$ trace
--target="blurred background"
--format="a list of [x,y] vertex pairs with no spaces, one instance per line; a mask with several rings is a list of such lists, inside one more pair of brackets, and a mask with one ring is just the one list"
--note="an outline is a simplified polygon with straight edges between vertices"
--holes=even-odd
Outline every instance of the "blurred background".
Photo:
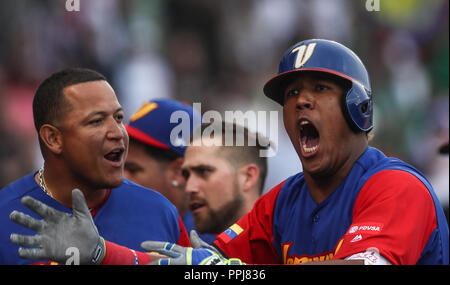
[[276,156],[269,158],[269,176],[266,183],[267,190],[301,169],[300,162],[289,141],[282,125],[281,108],[264,96],[262,90],[264,83],[277,73],[279,61],[287,48],[296,42],[309,38],[325,38],[338,41],[349,47],[359,55],[369,71],[375,103],[375,126],[371,143],[389,155],[399,158],[414,165],[429,178],[448,214],[449,192],[449,155],[437,150],[449,141],[449,2],[445,0],[378,0],[341,0],[80,0],[80,11],[66,11],[66,0],[12,0],[0,2],[0,188],[22,176],[38,169],[43,163],[38,146],[32,115],[32,100],[38,84],[52,73],[68,66],[80,66],[95,69],[104,74],[114,88],[128,118],[146,100],[163,97],[181,100],[188,103],[201,102],[203,111],[248,110],[279,111],[278,151]]

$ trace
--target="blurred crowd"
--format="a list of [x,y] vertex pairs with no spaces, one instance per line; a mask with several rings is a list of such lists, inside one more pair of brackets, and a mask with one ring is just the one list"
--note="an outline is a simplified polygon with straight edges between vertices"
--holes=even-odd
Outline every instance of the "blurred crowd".
[[414,165],[430,179],[443,205],[448,207],[449,185],[449,154],[439,154],[438,148],[449,141],[449,2],[445,0],[422,1],[418,0],[380,1],[379,11],[367,11],[365,1],[341,0],[181,0],[80,0],[80,11],[67,12],[65,8],[65,0],[18,0],[0,2],[0,127],[0,188],[41,166],[42,162],[34,129],[31,105],[35,90],[39,83],[51,73],[68,66],[80,66],[95,69],[106,76],[114,88],[127,116],[137,110],[143,102],[153,98],[174,98],[188,103],[201,102],[203,111],[248,110],[279,110],[278,154],[269,159],[269,173],[266,184],[267,190],[301,169],[300,162],[289,141],[282,125],[281,108],[263,96],[262,88],[264,83],[275,75],[283,52],[294,43],[307,38],[325,38],[338,41],[354,50],[362,59],[370,73],[375,103],[375,127],[371,144],[391,156],[397,157]]

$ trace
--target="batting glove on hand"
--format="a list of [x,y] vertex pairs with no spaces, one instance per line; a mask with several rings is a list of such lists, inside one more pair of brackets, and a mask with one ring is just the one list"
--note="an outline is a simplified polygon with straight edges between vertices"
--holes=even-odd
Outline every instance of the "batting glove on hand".
[[156,252],[169,257],[170,258],[162,258],[151,263],[151,265],[225,265],[241,265],[245,264],[241,260],[233,258],[231,259],[227,259],[220,254],[217,249],[201,240],[197,233],[193,230],[190,235],[191,242],[194,248],[188,247],[184,247],[171,243],[166,242],[148,241],[142,243],[141,247],[147,251]]
[[[106,249],[104,240],[100,236],[94,223],[83,194],[79,189],[72,190],[72,203],[73,215],[59,211],[29,196],[23,197],[20,202],[44,219],[40,220],[18,211],[11,212],[10,219],[18,224],[37,232],[34,236],[11,234],[10,239],[13,243],[21,246],[18,251],[20,257],[33,260],[40,259],[55,261],[61,263],[65,263],[73,253],[73,250],[78,250],[79,254],[79,264],[99,264],[102,260],[105,254]],[[73,261],[77,264],[76,260]]]

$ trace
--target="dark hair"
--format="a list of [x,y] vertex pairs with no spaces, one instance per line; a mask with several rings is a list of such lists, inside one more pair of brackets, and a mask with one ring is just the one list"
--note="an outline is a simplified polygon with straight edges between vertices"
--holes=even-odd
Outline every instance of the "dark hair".
[[70,109],[70,105],[63,93],[64,88],[75,84],[93,81],[106,80],[106,78],[101,74],[93,70],[82,68],[68,68],[55,73],[43,81],[38,87],[33,100],[33,114],[35,127],[38,133],[43,124],[55,124],[60,119],[62,114],[66,113]]
[[[258,182],[258,187],[259,193],[261,196],[264,186],[268,168],[267,161],[267,157],[260,155],[260,150],[266,150],[270,148],[270,142],[267,138],[256,133],[252,133],[244,126],[235,123],[223,122],[219,123],[213,122],[208,123],[203,123],[198,127],[200,130],[200,134],[203,134],[205,129],[212,127],[213,128],[221,128],[221,133],[217,134],[213,131],[210,136],[211,139],[216,135],[220,136],[222,141],[221,150],[225,158],[236,168],[238,168],[248,164],[253,163],[257,165],[260,171]],[[228,146],[226,141],[226,133],[232,129],[232,145]],[[244,146],[239,145],[238,136],[243,137]],[[195,138],[191,133],[191,144]],[[249,145],[250,141],[255,142],[255,145]]]

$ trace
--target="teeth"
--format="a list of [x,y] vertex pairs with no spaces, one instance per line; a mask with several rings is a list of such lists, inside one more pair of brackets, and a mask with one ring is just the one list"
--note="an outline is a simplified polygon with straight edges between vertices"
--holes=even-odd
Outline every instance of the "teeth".
[[304,144],[302,147],[303,149],[306,153],[313,152],[317,150],[318,146],[309,147],[311,148],[305,146]]
[[309,124],[309,122],[305,120],[304,120],[300,122],[300,125],[304,125]]

